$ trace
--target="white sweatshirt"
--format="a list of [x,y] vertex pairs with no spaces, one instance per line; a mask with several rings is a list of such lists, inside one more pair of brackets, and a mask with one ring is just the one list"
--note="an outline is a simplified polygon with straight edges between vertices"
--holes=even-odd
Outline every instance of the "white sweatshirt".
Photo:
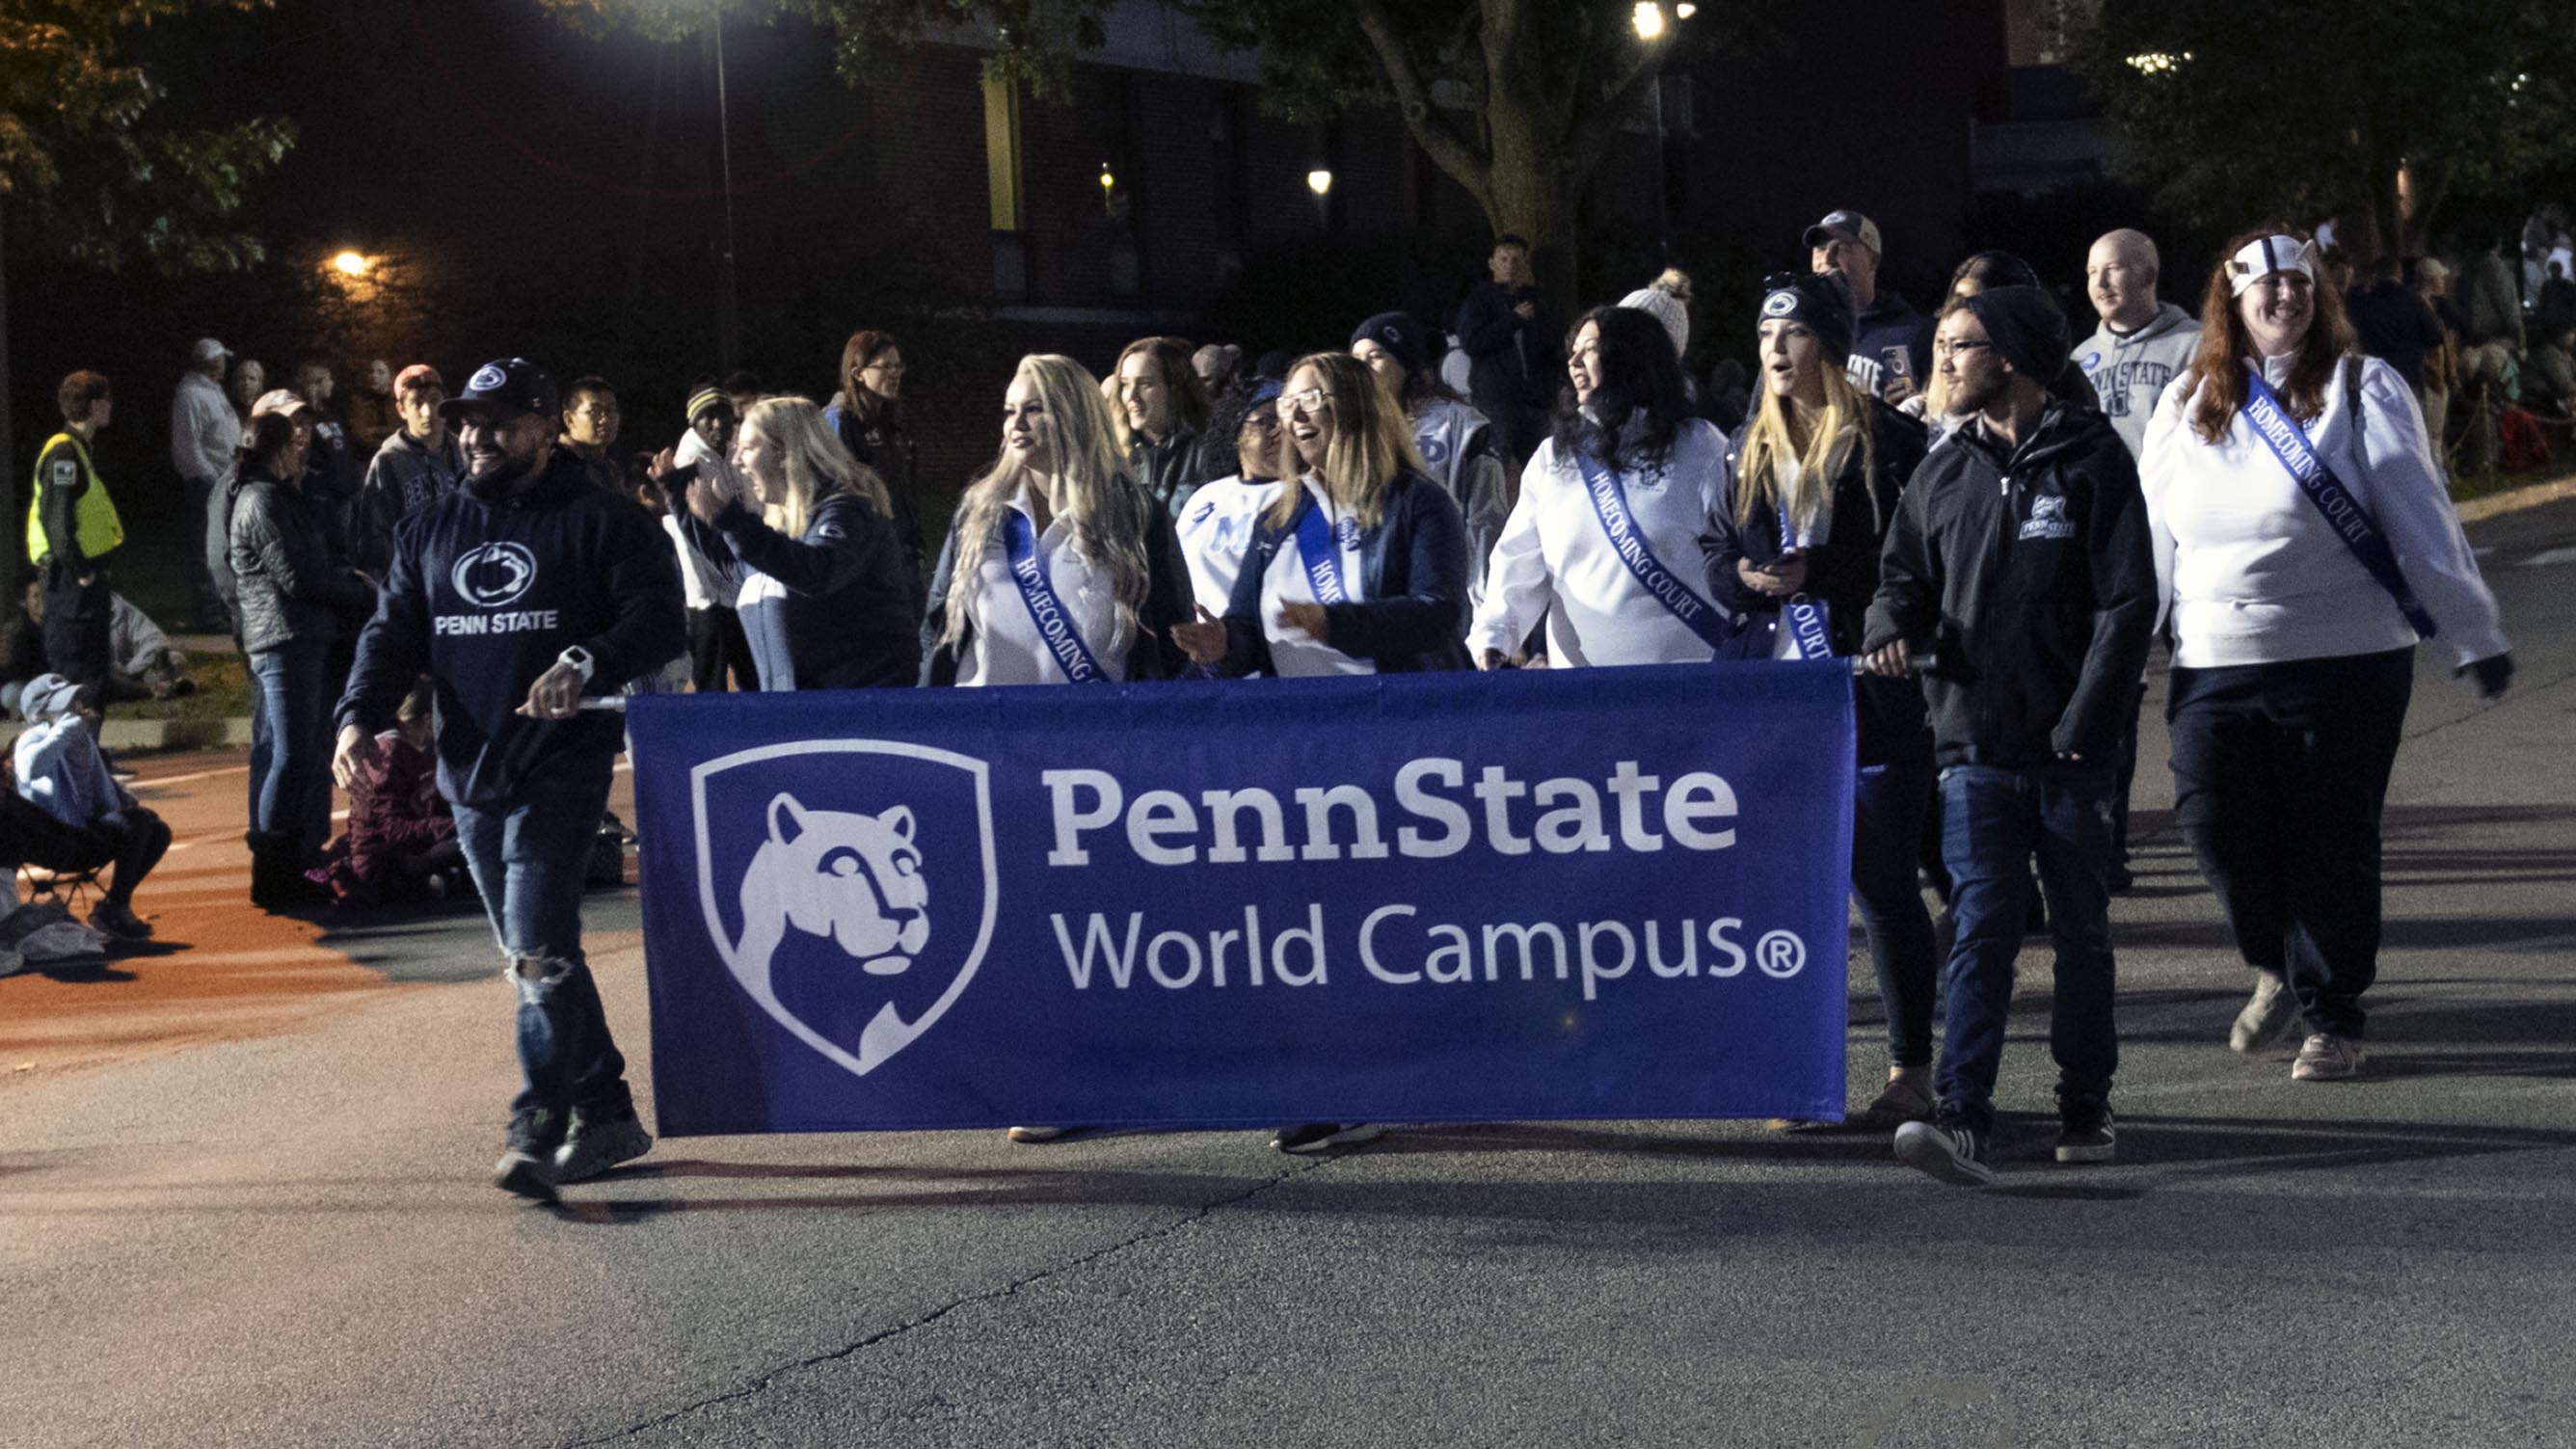
[[[2206,668],[2355,655],[2409,647],[2417,638],[2391,596],[2367,571],[2240,413],[2219,445],[2202,443],[2188,415],[2196,380],[2185,374],[2168,388],[2147,429],[2140,472],[2152,533],[2160,596],[2175,633],[2179,667]],[[2376,523],[2439,632],[2433,643],[2456,666],[2507,650],[2496,605],[2463,536],[2412,392],[2382,360],[2346,357],[2325,390],[2324,412],[2305,428],[2310,444]],[[2357,436],[2341,369],[2360,366],[2363,425]],[[2279,390],[2288,359],[2268,359],[2265,377]]]
[[[1552,666],[1706,662],[1712,649],[1637,580],[1609,542],[1576,464],[1559,461],[1554,439],[1542,443],[1525,471],[1518,498],[1488,561],[1484,593],[1467,635],[1470,654],[1480,658],[1486,648],[1513,655],[1543,617]],[[1725,442],[1714,426],[1696,419],[1683,423],[1665,467],[1622,477],[1630,512],[1657,560],[1706,600],[1706,557],[1726,488]]]

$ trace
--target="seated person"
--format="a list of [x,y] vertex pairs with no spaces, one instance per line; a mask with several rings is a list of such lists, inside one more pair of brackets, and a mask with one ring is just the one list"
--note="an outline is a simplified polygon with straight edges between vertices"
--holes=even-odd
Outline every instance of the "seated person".
[[92,911],[89,924],[113,939],[129,941],[149,939],[152,929],[131,911],[135,890],[170,847],[172,832],[158,816],[140,805],[116,783],[91,734],[98,707],[91,691],[51,673],[27,683],[20,702],[30,722],[15,742],[14,760],[17,794],[60,823],[97,838],[115,865],[104,899]]
[[2549,419],[2576,418],[2576,317],[2554,325],[2531,351],[2523,369],[2523,402],[2538,416]]
[[[186,655],[171,645],[163,631],[120,595],[111,595],[110,668],[103,695],[108,704],[184,696],[195,692],[195,683],[185,675]],[[20,605],[0,627],[0,713],[18,713],[19,697],[28,682],[53,670],[43,642],[43,599],[41,579],[29,579]]]
[[451,811],[436,787],[431,685],[423,679],[397,710],[397,727],[378,735],[380,749],[373,762],[361,767],[362,782],[352,791],[347,833],[317,876],[343,905],[372,905],[401,900],[441,899],[470,887]]

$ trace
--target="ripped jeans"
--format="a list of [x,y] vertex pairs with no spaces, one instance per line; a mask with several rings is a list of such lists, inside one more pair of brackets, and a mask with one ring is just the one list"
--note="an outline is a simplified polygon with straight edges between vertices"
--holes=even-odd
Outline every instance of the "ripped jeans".
[[580,910],[591,851],[606,805],[613,761],[605,756],[595,761],[565,762],[546,780],[529,783],[503,806],[456,805],[457,837],[505,958],[504,975],[518,991],[517,1042],[524,1084],[513,1104],[513,1145],[547,1147],[560,1142],[574,1110],[588,1119],[615,1118],[633,1111],[623,1065],[580,944]]

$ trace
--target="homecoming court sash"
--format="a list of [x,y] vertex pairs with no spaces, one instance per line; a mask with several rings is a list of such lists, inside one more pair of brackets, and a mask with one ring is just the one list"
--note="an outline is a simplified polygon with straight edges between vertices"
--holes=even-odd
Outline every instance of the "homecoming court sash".
[[1318,604],[1335,605],[1351,602],[1342,578],[1340,551],[1332,526],[1325,520],[1322,507],[1310,498],[1295,524],[1295,544],[1310,587]]
[[1727,638],[1723,614],[1659,561],[1635,525],[1619,475],[1577,448],[1575,459],[1596,516],[1615,554],[1649,596],[1657,600],[1714,652],[1723,648]]
[[1005,510],[1004,529],[1008,570],[1043,644],[1071,683],[1113,682],[1080,635],[1056,593],[1037,549],[1034,525],[1027,515],[1012,507]]
[[[2250,388],[2242,410],[2256,437],[2262,440],[2365,570],[2389,593],[2420,640],[2436,637],[2437,625],[2409,585],[2386,537],[2369,514],[2314,450],[2304,430],[2291,417],[2259,371],[2249,370]],[[2358,389],[2353,399],[2356,427],[2360,426]]]
[[[1802,660],[1819,660],[1833,657],[1829,628],[1829,610],[1827,602],[1802,591],[1788,598],[1783,604],[1781,625],[1786,635],[1787,657]],[[1777,501],[1782,548],[1785,552],[1798,547],[1788,517],[1786,495]]]

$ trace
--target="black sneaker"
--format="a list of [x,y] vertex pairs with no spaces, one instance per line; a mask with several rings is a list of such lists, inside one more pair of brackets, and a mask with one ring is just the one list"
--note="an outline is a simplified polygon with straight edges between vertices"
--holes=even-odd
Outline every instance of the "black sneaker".
[[2062,1112],[2060,1133],[2055,1150],[2056,1162],[2069,1164],[2102,1163],[2114,1160],[2116,1136],[2112,1111],[2106,1105],[2088,1108],[2071,1108]]
[[1378,1138],[1386,1130],[1382,1124],[1352,1123],[1307,1123],[1279,1129],[1271,1145],[1280,1152],[1300,1155],[1318,1153],[1336,1146],[1360,1144]]
[[552,1163],[564,1137],[564,1120],[559,1114],[538,1107],[517,1112],[509,1125],[504,1154],[495,1167],[495,1184],[503,1190],[534,1201],[551,1202],[557,1200]]
[[620,1115],[603,1119],[586,1118],[579,1110],[573,1114],[570,1132],[552,1160],[551,1178],[554,1183],[580,1182],[598,1176],[623,1163],[639,1158],[649,1151],[654,1141],[630,1108]]
[[1894,1154],[1900,1162],[1945,1182],[1963,1186],[1982,1186],[1991,1183],[1994,1173],[1985,1160],[1986,1146],[1984,1135],[1967,1128],[1917,1122],[1903,1125],[1894,1136]]
[[117,941],[136,942],[150,940],[153,935],[152,927],[138,917],[128,908],[108,899],[102,899],[92,910],[89,922],[95,929]]

